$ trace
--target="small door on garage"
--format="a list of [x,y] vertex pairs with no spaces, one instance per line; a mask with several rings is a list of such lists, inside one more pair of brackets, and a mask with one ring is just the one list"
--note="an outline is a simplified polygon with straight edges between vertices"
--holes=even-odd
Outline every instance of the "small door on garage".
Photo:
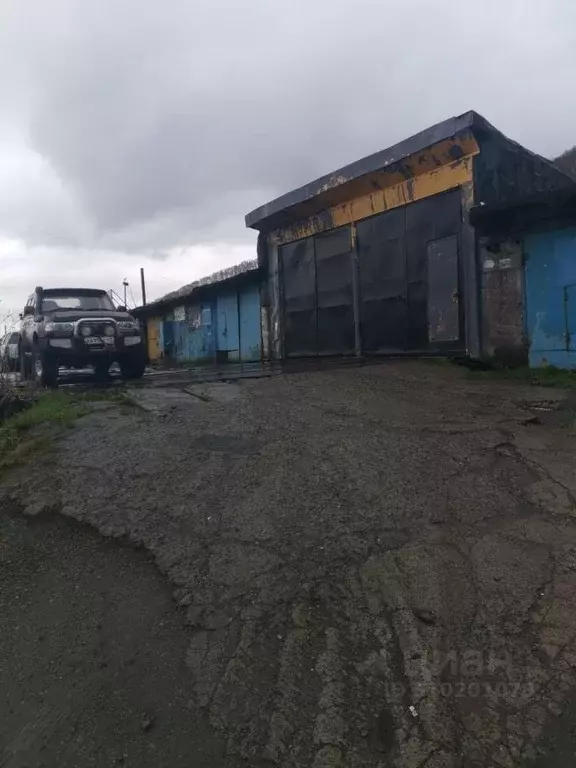
[[256,361],[261,359],[261,332],[260,309],[260,295],[258,286],[251,286],[241,290],[239,294],[240,336],[240,358],[244,361]]
[[150,318],[147,322],[147,332],[148,354],[149,360],[154,361],[160,359],[161,355],[161,334],[160,330],[161,326],[161,321],[156,318]]
[[280,261],[282,272],[284,314],[284,338],[285,356],[290,357],[317,355],[317,339],[316,275],[314,253],[314,239],[310,237],[284,246],[280,250]]
[[175,329],[175,325],[174,321],[163,321],[161,328],[162,342],[165,358],[176,358],[177,354],[178,354],[177,349]]
[[316,282],[317,286],[317,313],[318,353],[326,355],[345,355],[354,353],[354,329],[353,288],[350,229],[346,226],[315,237]]
[[458,239],[456,235],[429,241],[427,245],[428,285],[428,338],[431,345],[443,343],[457,342],[460,336],[459,310],[458,269]]
[[392,353],[406,349],[408,320],[406,260],[406,229],[405,208],[398,208],[357,223],[357,232],[361,310],[361,330],[363,347],[366,352]]
[[217,297],[217,359],[222,361],[239,359],[239,331],[238,308],[238,298],[236,293],[231,293]]
[[444,352],[449,349],[456,351],[463,347],[463,325],[459,294],[458,246],[462,223],[460,188],[410,204],[406,208],[406,238],[408,297],[408,349]]

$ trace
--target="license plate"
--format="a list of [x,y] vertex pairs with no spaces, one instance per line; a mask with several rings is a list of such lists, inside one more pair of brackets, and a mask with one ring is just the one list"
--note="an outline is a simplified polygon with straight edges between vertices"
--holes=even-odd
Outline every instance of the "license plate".
[[114,345],[114,337],[104,337],[90,336],[85,338],[85,344],[89,346],[98,347],[107,346],[105,347],[110,347]]

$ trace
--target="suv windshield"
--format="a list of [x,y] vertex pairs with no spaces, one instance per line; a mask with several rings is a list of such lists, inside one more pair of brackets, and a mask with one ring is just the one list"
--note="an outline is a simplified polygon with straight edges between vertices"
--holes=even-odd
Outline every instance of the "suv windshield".
[[115,308],[109,296],[104,292],[96,294],[66,293],[59,293],[45,292],[42,302],[42,306],[45,313],[59,309],[82,310],[109,310],[113,311]]

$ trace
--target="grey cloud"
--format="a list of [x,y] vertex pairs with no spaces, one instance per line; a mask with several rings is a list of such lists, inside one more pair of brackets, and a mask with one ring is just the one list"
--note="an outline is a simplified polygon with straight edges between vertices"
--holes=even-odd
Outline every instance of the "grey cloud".
[[[576,104],[567,97],[576,63],[576,12],[570,0],[552,0],[547,4],[485,1],[481,7],[454,1],[435,5],[426,0],[400,2],[325,0],[243,0],[212,1],[62,0],[14,0],[4,27],[7,97],[4,116],[28,134],[30,148],[40,155],[53,178],[61,180],[70,201],[55,210],[48,186],[40,191],[45,200],[41,229],[112,250],[149,252],[159,258],[177,244],[214,241],[251,242],[243,229],[243,215],[253,207],[324,172],[383,147],[438,120],[474,107],[512,137],[545,154],[554,155],[575,142]],[[17,220],[19,236],[34,240],[22,202],[19,214],[0,215],[0,226],[9,231]],[[43,202],[35,197],[31,211],[38,217]]]

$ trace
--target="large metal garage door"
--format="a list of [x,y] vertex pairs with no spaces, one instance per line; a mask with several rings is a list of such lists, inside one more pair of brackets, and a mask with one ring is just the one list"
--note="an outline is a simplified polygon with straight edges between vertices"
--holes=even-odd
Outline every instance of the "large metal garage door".
[[458,249],[461,226],[461,203],[460,190],[455,190],[362,220],[357,226],[362,344],[366,353],[390,353],[412,351],[458,349],[461,342],[461,309],[459,301],[459,270]]
[[459,282],[459,244],[462,221],[460,188],[406,206],[406,234],[409,316],[409,350],[435,350],[458,349],[462,341],[462,327]]
[[316,278],[317,283],[318,331],[318,353],[327,355],[350,354],[354,352],[354,323],[350,227],[344,227],[315,237]]
[[284,246],[280,250],[280,255],[283,283],[284,323],[284,343],[286,355],[295,357],[313,355],[317,354],[317,319],[316,280],[313,238],[307,238]]
[[[409,351],[457,351],[463,347],[463,323],[459,287],[459,247],[462,222],[460,188],[452,191],[382,213],[358,222],[356,226],[359,276],[360,330],[363,351],[368,354],[392,354]],[[283,246],[279,251],[283,282],[284,326],[284,350],[287,357],[348,354],[354,353],[353,274],[349,226]]]
[[359,275],[361,306],[361,331],[363,347],[366,352],[395,352],[407,349],[408,314],[406,260],[406,208],[398,208],[357,223],[357,237],[359,260]]
[[284,342],[285,354],[289,357],[349,354],[354,353],[354,329],[352,264],[349,226],[280,247],[280,259],[282,274],[284,313]]

